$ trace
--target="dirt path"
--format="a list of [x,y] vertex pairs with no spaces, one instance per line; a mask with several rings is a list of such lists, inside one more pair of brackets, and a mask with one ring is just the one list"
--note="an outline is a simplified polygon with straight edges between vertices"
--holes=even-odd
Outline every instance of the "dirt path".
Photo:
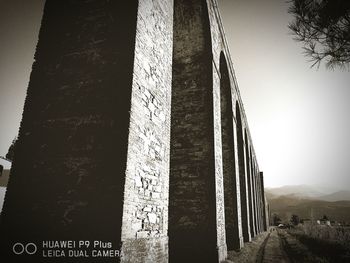
[[224,262],[255,263],[289,263],[291,262],[283,248],[281,237],[278,233],[279,229],[272,227],[266,232],[264,232],[253,238],[252,242],[245,243],[243,248],[239,251],[228,251],[228,260]]
[[235,262],[240,263],[255,263],[259,253],[262,254],[260,250],[261,250],[262,245],[265,241],[268,235],[268,232],[264,232],[259,235],[253,238],[251,242],[247,243],[245,243],[243,248],[239,251],[228,251],[228,260],[224,262],[229,263]]
[[271,232],[267,237],[263,243],[259,251],[256,262],[261,263],[279,262],[280,263],[290,263],[290,261],[283,248],[281,240],[276,229],[272,228],[271,227]]

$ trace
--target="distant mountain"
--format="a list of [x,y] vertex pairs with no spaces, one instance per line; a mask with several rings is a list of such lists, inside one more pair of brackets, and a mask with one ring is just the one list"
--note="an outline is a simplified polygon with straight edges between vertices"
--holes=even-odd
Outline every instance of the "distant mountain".
[[333,202],[336,201],[350,201],[350,191],[348,190],[336,191],[332,192],[330,191],[324,192],[324,187],[323,190],[319,190],[320,187],[315,186],[303,185],[292,185],[290,186],[285,186],[274,188],[265,188],[266,197],[269,199],[277,198],[282,196],[294,198],[299,199],[305,199],[320,200]]
[[331,220],[350,223],[350,191],[347,190],[343,191],[339,191],[329,194],[323,193],[317,186],[300,185],[296,186],[286,186],[275,188],[265,188],[265,193],[270,206],[271,214],[276,213],[286,224],[294,213],[301,218],[307,218],[316,220],[322,218],[324,214]]
[[341,201],[345,200],[350,201],[350,191],[346,190],[342,191],[340,191],[330,194],[318,197],[317,199],[327,201],[333,202],[336,201]]
[[307,199],[311,198],[313,199],[321,196],[325,196],[325,193],[322,192],[317,189],[317,187],[306,185],[286,185],[288,186],[284,186],[276,188],[266,188],[265,190],[268,196],[269,195],[271,196],[269,197],[274,197],[276,198],[280,196],[289,196],[297,198],[303,198]]

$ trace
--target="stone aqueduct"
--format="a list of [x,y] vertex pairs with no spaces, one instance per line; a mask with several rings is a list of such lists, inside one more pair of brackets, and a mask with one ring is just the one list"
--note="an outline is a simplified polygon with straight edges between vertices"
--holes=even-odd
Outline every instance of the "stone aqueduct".
[[262,174],[259,169],[222,25],[216,0],[130,0],[126,1],[96,0],[72,0],[62,1],[46,0],[36,53],[29,84],[16,152],[1,219],[2,246],[5,256],[15,241],[21,240],[39,243],[43,240],[99,240],[112,241],[115,249],[123,249],[122,262],[219,262],[226,259],[228,250],[239,249],[253,237],[267,229],[267,217]]

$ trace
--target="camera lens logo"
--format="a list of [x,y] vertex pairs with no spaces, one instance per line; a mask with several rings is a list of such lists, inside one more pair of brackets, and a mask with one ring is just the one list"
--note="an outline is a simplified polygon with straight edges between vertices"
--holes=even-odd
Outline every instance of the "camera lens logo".
[[23,243],[15,243],[12,248],[15,255],[20,255],[24,253],[30,255],[32,255],[36,253],[37,251],[37,246],[33,243],[21,244]]

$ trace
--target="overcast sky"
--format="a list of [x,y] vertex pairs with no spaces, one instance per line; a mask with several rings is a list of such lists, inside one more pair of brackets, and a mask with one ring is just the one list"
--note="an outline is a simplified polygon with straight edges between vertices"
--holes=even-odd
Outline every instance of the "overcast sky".
[[319,69],[310,69],[310,65],[302,53],[301,45],[293,41],[287,26],[292,17],[287,13],[288,5],[285,0],[219,0],[219,4],[239,86],[247,115],[251,133],[258,159],[260,169],[264,171],[265,179],[265,185],[270,186],[308,184],[320,184],[326,186],[333,186],[339,189],[350,189],[350,117],[350,71],[326,71],[323,66]]
[[[338,189],[350,189],[350,142],[349,138],[350,130],[350,71],[326,71],[322,66],[319,70],[310,69],[300,45],[292,40],[287,27],[290,16],[287,12],[287,5],[284,0],[218,0],[239,86],[244,104],[259,165],[265,176],[265,185],[272,187],[285,185],[312,184],[332,186]],[[0,128],[0,155],[5,155],[12,140],[18,132],[27,87],[42,14],[43,0],[0,0]]]
[[0,34],[1,38],[0,45],[0,156],[5,156],[12,141],[18,133],[20,123],[28,84],[36,45],[37,42],[43,8],[44,0],[0,0]]

